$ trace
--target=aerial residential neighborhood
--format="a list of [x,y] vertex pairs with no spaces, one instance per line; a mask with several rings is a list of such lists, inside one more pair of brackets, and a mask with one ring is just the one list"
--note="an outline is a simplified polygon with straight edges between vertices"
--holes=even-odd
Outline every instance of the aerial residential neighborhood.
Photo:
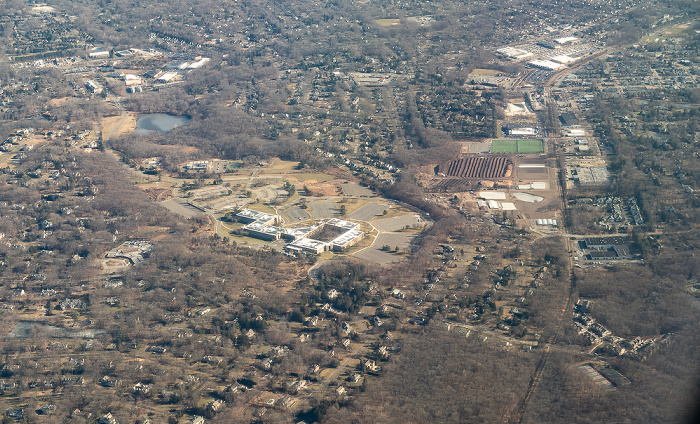
[[0,4],[0,254],[0,412],[4,422],[51,423],[445,423],[696,422],[698,375],[697,322],[700,317],[698,161],[698,12],[692,0],[547,2],[285,1],[97,2],[8,0]]

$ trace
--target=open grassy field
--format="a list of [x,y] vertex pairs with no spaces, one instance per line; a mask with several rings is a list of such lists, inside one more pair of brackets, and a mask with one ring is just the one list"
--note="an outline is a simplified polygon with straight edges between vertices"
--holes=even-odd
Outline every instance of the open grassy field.
[[527,139],[523,140],[493,140],[492,142],[491,153],[543,153],[544,151],[543,140],[539,139]]
[[272,159],[269,165],[263,168],[261,168],[259,172],[262,174],[281,173],[290,173],[298,166],[299,162],[293,161],[288,161],[276,159]]
[[324,182],[332,180],[334,177],[326,174],[316,173],[302,173],[300,174],[293,174],[294,177],[303,182],[309,181],[314,182]]
[[493,140],[491,150],[492,153],[517,153],[517,140]]

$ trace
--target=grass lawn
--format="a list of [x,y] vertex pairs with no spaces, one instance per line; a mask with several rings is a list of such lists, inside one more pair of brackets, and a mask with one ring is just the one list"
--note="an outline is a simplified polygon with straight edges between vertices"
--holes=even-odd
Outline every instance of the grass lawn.
[[254,203],[247,206],[249,209],[271,214],[275,214],[278,212],[272,207],[264,204],[258,203]]
[[491,150],[492,153],[517,153],[517,140],[493,140]]
[[295,162],[289,161],[280,160],[272,159],[269,166],[260,169],[260,174],[283,173],[290,173],[298,166],[299,162],[293,161]]
[[493,140],[492,143],[491,153],[544,153],[543,141],[539,139],[526,139],[524,140]]
[[543,145],[543,141],[539,139],[532,139],[528,140],[518,140],[517,153],[543,153],[544,151]]
[[328,181],[334,179],[334,177],[326,174],[316,173],[303,173],[299,174],[292,174],[292,176],[296,178],[300,181],[305,182],[310,180],[314,180],[319,183]]

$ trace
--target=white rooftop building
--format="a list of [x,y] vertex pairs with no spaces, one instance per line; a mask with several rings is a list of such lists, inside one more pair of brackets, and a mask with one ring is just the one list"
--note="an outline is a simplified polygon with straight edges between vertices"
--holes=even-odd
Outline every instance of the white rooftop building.
[[586,134],[585,130],[576,128],[574,128],[567,130],[566,136],[569,137],[584,137]]
[[548,70],[552,70],[552,71],[560,69],[564,67],[561,63],[557,63],[550,60],[535,60],[528,62],[529,65],[536,68]]
[[161,75],[158,79],[157,77],[156,82],[163,83],[167,83],[174,79],[174,78],[178,76],[178,74],[173,72],[168,72]]
[[555,39],[554,41],[558,44],[563,45],[567,44],[571,44],[578,41],[579,39],[578,37],[570,36],[566,36],[568,37],[563,37]]
[[477,196],[485,200],[505,200],[506,198],[506,194],[505,192],[495,191],[480,191]]
[[567,64],[572,62],[576,60],[576,59],[566,55],[557,55],[559,56],[552,57],[551,60],[558,63],[563,64]]
[[512,47],[506,47],[496,50],[496,53],[500,54],[508,58],[516,60],[520,60],[524,59],[533,55],[533,53],[526,50]]
[[210,59],[208,58],[201,58],[201,59],[195,62],[194,62],[188,66],[187,65],[187,69],[197,69],[201,67],[210,61]]
[[296,250],[314,253],[318,254],[326,250],[327,243],[317,240],[306,238],[301,238],[286,246],[287,249],[292,250]]
[[508,131],[508,134],[512,136],[535,136],[536,134],[536,129],[531,127],[525,127],[521,128],[518,128],[512,129]]
[[249,209],[244,209],[236,215],[241,222],[250,223],[266,224],[277,223],[279,216]]

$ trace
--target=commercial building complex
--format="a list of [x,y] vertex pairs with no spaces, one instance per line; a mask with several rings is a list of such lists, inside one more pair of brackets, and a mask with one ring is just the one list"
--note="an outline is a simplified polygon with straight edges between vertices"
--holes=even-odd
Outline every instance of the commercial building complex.
[[[359,224],[335,218],[326,220],[307,227],[293,228],[284,228],[276,226],[280,221],[279,216],[246,209],[236,215],[240,222],[247,223],[242,228],[248,236],[268,241],[272,241],[282,239],[290,243],[284,248],[291,251],[308,252],[317,254],[326,251],[339,252],[355,244],[364,237],[364,232],[359,230]],[[329,241],[318,240],[311,237],[319,234],[327,229],[334,237]]]

